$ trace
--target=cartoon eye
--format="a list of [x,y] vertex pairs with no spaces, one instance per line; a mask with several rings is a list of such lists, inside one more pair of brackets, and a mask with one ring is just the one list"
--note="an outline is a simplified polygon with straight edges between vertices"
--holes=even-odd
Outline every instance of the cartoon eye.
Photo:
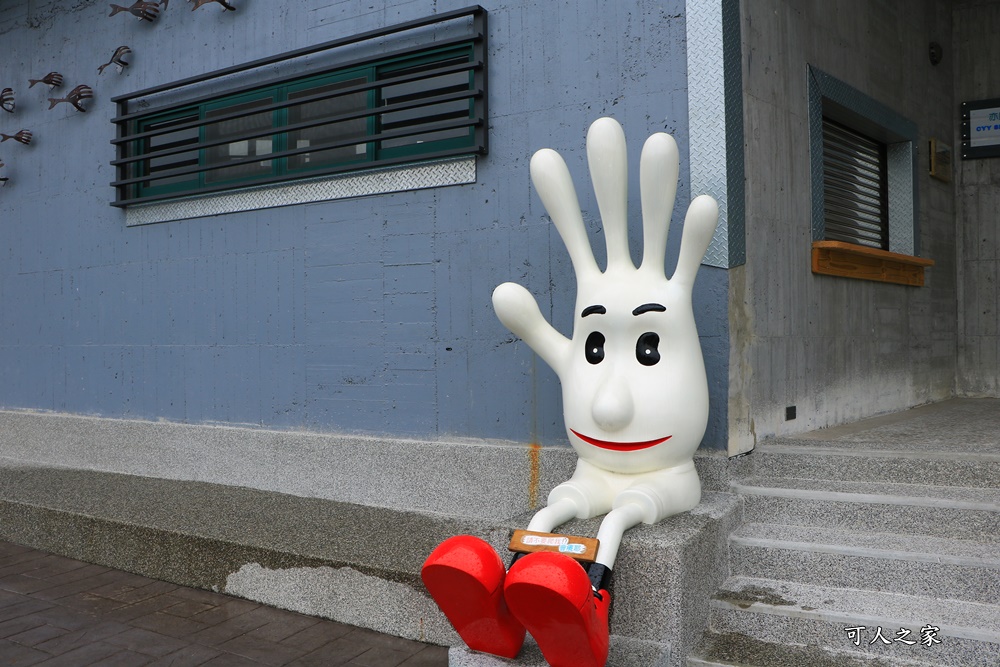
[[656,333],[651,332],[647,332],[639,336],[636,347],[636,357],[640,364],[647,366],[655,365],[660,359],[660,355],[658,351],[659,337]]
[[585,346],[585,357],[588,362],[595,365],[601,362],[604,358],[605,354],[604,350],[605,338],[602,333],[594,331],[588,337]]

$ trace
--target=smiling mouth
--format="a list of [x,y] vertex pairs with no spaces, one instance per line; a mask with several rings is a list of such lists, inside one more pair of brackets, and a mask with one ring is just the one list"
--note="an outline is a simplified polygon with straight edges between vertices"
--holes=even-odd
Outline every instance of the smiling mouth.
[[649,448],[664,442],[673,436],[667,436],[653,440],[638,442],[613,442],[601,440],[584,435],[574,430],[570,429],[572,433],[585,442],[600,448],[615,451],[634,451]]

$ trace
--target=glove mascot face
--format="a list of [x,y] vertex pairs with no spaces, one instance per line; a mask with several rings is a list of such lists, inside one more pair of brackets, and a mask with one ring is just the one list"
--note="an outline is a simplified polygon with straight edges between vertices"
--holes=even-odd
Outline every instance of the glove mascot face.
[[658,132],[647,139],[639,162],[644,246],[641,266],[634,266],[627,243],[627,155],[624,134],[618,122],[604,117],[592,124],[587,137],[588,161],[607,243],[607,268],[601,272],[592,252],[571,177],[563,160],[554,150],[542,149],[531,158],[531,178],[570,255],[577,282],[573,335],[567,339],[544,320],[533,296],[517,283],[503,283],[494,290],[493,303],[499,319],[554,369],[561,381],[567,436],[580,458],[573,478],[555,487],[527,529],[546,532],[570,519],[606,515],[597,536],[601,546],[588,568],[560,553],[532,553],[516,561],[508,572],[492,548],[480,539],[461,535],[445,541],[429,556],[422,573],[429,592],[471,648],[507,657],[517,655],[526,630],[533,635],[552,667],[604,666],[607,655],[610,575],[624,531],[638,523],[653,523],[696,506],[700,498],[700,483],[691,459],[705,432],[708,415],[707,380],[692,307],[692,284],[718,221],[716,201],[704,195],[692,201],[687,211],[677,266],[669,280],[664,273],[664,259],[679,170],[677,145],[669,135]]
[[607,242],[608,267],[602,273],[594,259],[568,169],[558,153],[544,148],[532,157],[531,177],[570,254],[578,285],[572,340],[564,338],[541,317],[533,297],[519,286],[508,282],[495,289],[493,300],[498,317],[514,333],[522,337],[558,374],[562,385],[564,414],[568,437],[581,459],[612,472],[637,473],[669,468],[691,459],[703,436],[708,416],[707,380],[691,304],[694,277],[715,228],[718,207],[709,196],[696,199],[689,210],[680,260],[670,281],[664,275],[664,257],[677,182],[678,156],[676,144],[668,134],[654,134],[645,143],[640,164],[645,252],[639,269],[633,265],[627,241],[627,174],[625,140],[620,125],[607,117],[592,124],[587,141],[588,157]]

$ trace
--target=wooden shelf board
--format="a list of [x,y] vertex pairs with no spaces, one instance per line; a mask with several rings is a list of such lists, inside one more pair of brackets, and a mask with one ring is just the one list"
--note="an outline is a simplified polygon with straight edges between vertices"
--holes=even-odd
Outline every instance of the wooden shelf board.
[[924,286],[924,269],[934,265],[933,260],[891,252],[879,249],[837,241],[817,241],[812,243],[812,272],[819,274],[915,286]]

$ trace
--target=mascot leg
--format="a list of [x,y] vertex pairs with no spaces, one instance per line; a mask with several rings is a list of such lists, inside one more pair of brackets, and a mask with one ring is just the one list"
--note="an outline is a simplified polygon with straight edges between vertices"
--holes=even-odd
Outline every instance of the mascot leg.
[[[472,536],[462,535],[447,539],[434,550],[423,565],[421,575],[426,588],[454,628],[471,649],[513,659],[519,652],[525,635],[525,627],[509,610],[504,597],[505,567],[497,554],[487,542]],[[576,504],[569,500],[561,500],[540,510],[529,525],[529,529],[545,532],[575,516],[577,512]]]
[[505,567],[494,549],[486,542],[473,536],[459,535],[444,541],[435,549],[424,563],[421,573],[424,584],[432,597],[466,644],[472,649],[508,658],[514,658],[521,649],[526,629],[510,612],[504,599]]
[[508,572],[504,586],[504,594],[511,611],[537,641],[545,659],[553,667],[604,667],[607,659],[609,638],[608,619],[611,596],[609,591],[611,571],[624,531],[640,522],[643,516],[642,508],[630,503],[614,510],[603,520],[599,535],[601,545],[596,562],[585,571],[578,562],[562,554],[546,552],[532,553],[518,560]]

